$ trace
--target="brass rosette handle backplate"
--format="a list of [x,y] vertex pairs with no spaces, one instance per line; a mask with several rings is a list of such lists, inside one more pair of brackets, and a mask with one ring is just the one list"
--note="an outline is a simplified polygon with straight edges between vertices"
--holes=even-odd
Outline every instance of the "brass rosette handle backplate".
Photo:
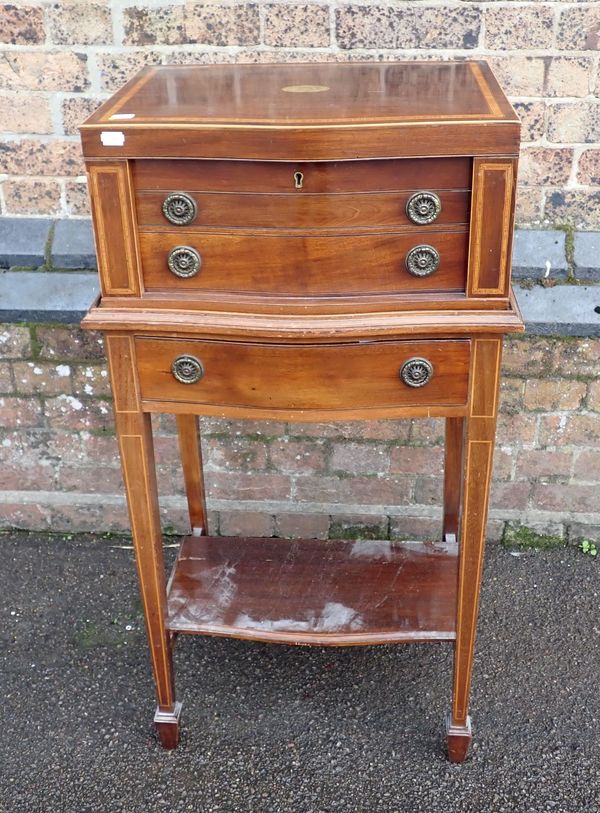
[[174,275],[180,278],[189,278],[195,276],[200,270],[202,262],[201,256],[197,250],[189,246],[175,246],[169,253],[167,259],[168,268]]
[[189,225],[196,218],[198,210],[196,202],[190,195],[184,192],[175,192],[168,195],[163,202],[162,209],[163,214],[168,221],[174,225],[179,226]]
[[426,244],[414,246],[407,254],[405,260],[406,269],[412,275],[420,278],[429,276],[437,270],[440,264],[440,255],[434,247]]
[[185,354],[176,357],[171,366],[171,371],[176,380],[183,384],[195,384],[203,377],[204,373],[203,365],[199,359],[192,355]]
[[406,213],[409,220],[418,225],[428,225],[434,222],[438,217],[442,209],[441,201],[438,195],[432,192],[425,191],[421,191],[413,194],[408,200],[406,206]]
[[420,357],[413,357],[404,362],[400,369],[399,375],[402,381],[408,386],[414,388],[419,388],[424,386],[430,381],[433,376],[434,371],[433,366],[427,359]]

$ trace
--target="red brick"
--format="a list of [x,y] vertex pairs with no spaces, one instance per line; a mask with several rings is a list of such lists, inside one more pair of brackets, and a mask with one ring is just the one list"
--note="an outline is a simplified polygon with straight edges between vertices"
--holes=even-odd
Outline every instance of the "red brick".
[[185,492],[182,467],[179,463],[175,464],[158,464],[156,468],[159,494],[183,496]]
[[443,470],[443,450],[438,447],[435,448],[406,446],[394,448],[391,453],[391,460],[390,469],[391,473],[410,474],[420,474],[439,475]]
[[595,513],[598,509],[598,485],[590,485],[543,483],[539,483],[534,486],[532,494],[532,508],[537,509],[543,509],[553,511],[566,511],[570,513],[590,512]]
[[503,520],[489,519],[486,528],[486,541],[490,543],[497,543],[502,539],[504,531],[505,523]]
[[28,398],[7,396],[8,397],[0,397],[0,426],[5,429],[31,427],[40,426],[42,421],[42,410],[40,402],[36,399],[32,398]]
[[518,378],[503,377],[501,381],[500,402],[500,410],[506,414],[513,414],[522,410],[523,398],[523,392],[525,385],[524,381]]
[[207,492],[209,497],[215,499],[240,500],[286,500],[291,498],[291,479],[287,476],[281,474],[265,473],[252,474],[213,472],[207,480]]
[[107,397],[111,396],[110,382],[108,372],[106,365],[87,365],[74,367],[72,371],[73,385],[73,393],[76,395],[86,396]]
[[531,479],[553,477],[569,477],[573,459],[572,453],[537,449],[519,451],[517,462],[517,479]]
[[233,511],[231,512],[220,512],[220,534],[224,536],[270,537],[274,535],[274,516],[264,513],[245,511]]
[[52,360],[57,359],[68,361],[89,361],[97,359],[105,360],[105,354],[102,336],[99,332],[82,330],[74,327],[36,327],[36,335],[40,350],[40,357]]
[[299,472],[304,473],[312,473],[324,471],[326,467],[326,458],[324,445],[318,441],[306,440],[296,441],[284,439],[272,443],[269,450],[270,463],[279,471],[289,473]]
[[540,446],[555,446],[559,448],[563,446],[573,446],[596,447],[600,446],[600,421],[596,415],[559,415],[542,416],[540,426]]
[[85,399],[67,395],[63,395],[46,399],[45,408],[48,424],[52,428],[60,428],[80,430],[100,430],[113,429],[113,413],[110,403],[102,400]]
[[514,457],[512,449],[507,451],[497,446],[494,451],[493,468],[493,479],[498,480],[508,480],[512,478],[512,473]]
[[561,377],[579,376],[593,378],[600,377],[600,339],[585,338],[585,339],[558,341],[553,344],[553,367]]
[[437,418],[424,418],[412,420],[411,442],[418,445],[423,444],[432,445],[444,443],[445,433],[445,425],[443,419]]
[[45,490],[53,490],[55,486],[54,479],[54,467],[49,465],[41,465],[25,466],[17,459],[10,465],[3,464],[0,468],[0,490],[16,491]]
[[525,407],[529,410],[575,410],[579,408],[585,396],[587,388],[585,383],[560,379],[532,379],[526,382],[524,401]]
[[524,482],[511,482],[493,481],[492,484],[490,498],[490,507],[497,509],[524,510],[527,508],[530,486]]
[[416,479],[414,486],[414,503],[421,505],[441,505],[443,492],[443,477],[430,477],[420,477]]
[[37,530],[43,530],[50,527],[50,515],[48,509],[40,505],[29,503],[24,504],[18,503],[17,504],[0,502],[0,527],[12,529]]
[[70,176],[84,174],[84,167],[80,143],[58,138],[43,142],[34,138],[22,138],[17,140],[11,140],[0,142],[0,153],[4,171],[9,174],[16,175],[21,175],[25,166],[30,175],[51,176]]
[[577,456],[574,468],[574,479],[586,482],[600,482],[600,451],[584,451]]
[[[154,451],[157,464],[162,465],[180,465],[180,457],[179,444],[177,438],[173,436],[160,436],[154,435]],[[204,449],[204,444],[202,448]]]
[[297,500],[303,502],[310,502],[344,504],[369,504],[378,505],[389,504],[393,505],[406,502],[410,499],[411,489],[411,478],[347,477],[342,478],[328,477],[297,477],[295,495]]
[[241,437],[254,436],[267,438],[274,437],[280,437],[286,435],[286,426],[283,422],[269,421],[264,421],[242,420],[237,421],[214,418],[201,418],[201,430],[203,436],[217,435],[224,436],[231,438],[235,436]]
[[262,441],[251,440],[234,436],[230,438],[207,438],[205,445],[205,462],[211,469],[237,471],[243,472],[264,470],[267,462],[267,445]]
[[47,507],[50,526],[54,532],[97,532],[100,527],[105,532],[123,532],[129,535],[130,527],[127,509],[124,503],[115,504],[106,500],[100,504],[94,503],[77,503],[52,505]]
[[293,513],[282,513],[276,515],[275,519],[276,523],[276,535],[287,538],[307,538],[327,539],[329,532],[329,516],[325,514]]
[[69,365],[35,361],[26,361],[22,362],[14,362],[13,366],[15,385],[16,390],[21,393],[28,394],[48,393],[53,395],[58,394],[70,394],[72,389],[71,382],[71,369]]
[[11,365],[5,362],[0,363],[0,393],[5,394],[10,394],[14,392],[14,389],[11,372]]
[[0,464],[12,466],[17,460],[20,466],[29,466],[33,467],[50,463],[55,464],[57,460],[56,456],[52,454],[48,446],[50,434],[48,430],[39,427],[26,429],[20,427],[11,431],[2,427],[0,438]]
[[589,384],[588,396],[587,400],[589,409],[600,412],[600,381],[596,381]]
[[387,473],[389,469],[389,451],[387,447],[372,444],[344,442],[332,445],[332,455],[329,468],[333,471],[339,471],[351,474],[372,473]]
[[577,182],[584,185],[591,185],[600,186],[600,149],[590,149],[582,152],[579,159],[577,173]]
[[0,358],[7,359],[11,358],[20,359],[31,357],[31,347],[30,332],[29,328],[11,325],[0,325]]
[[44,8],[27,5],[16,5],[12,3],[0,6],[0,43],[16,45],[35,45],[44,43]]
[[390,538],[395,539],[415,541],[431,541],[436,542],[441,541],[442,535],[442,524],[441,519],[437,519],[425,517],[401,516],[392,516],[390,519]]
[[537,416],[525,414],[517,415],[510,415],[501,414],[498,418],[496,437],[497,444],[511,448],[518,446],[525,446],[533,444],[535,440],[537,428]]
[[61,465],[58,472],[58,489],[64,491],[73,491],[92,494],[98,493],[122,495],[125,491],[120,467],[93,464],[81,466]]
[[391,420],[387,421],[341,422],[323,423],[289,423],[288,428],[288,435],[298,437],[331,438],[346,438],[352,440],[390,440],[400,443],[406,443],[409,437],[410,427],[410,422],[406,420],[402,421]]

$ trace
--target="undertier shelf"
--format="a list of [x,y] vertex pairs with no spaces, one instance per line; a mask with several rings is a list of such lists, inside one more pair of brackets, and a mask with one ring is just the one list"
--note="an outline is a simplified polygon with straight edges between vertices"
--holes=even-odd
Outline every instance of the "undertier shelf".
[[327,541],[188,536],[183,541],[168,587],[167,628],[173,632],[204,634],[300,645],[339,645],[454,640],[458,558],[457,545],[444,543],[395,542],[376,540]]

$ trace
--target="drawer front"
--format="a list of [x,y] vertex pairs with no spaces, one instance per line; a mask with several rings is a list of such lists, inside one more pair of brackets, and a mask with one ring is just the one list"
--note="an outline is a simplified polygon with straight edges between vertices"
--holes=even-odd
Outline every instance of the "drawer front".
[[[428,189],[449,190],[471,189],[472,160],[468,158],[415,158],[360,161],[297,163],[283,162],[207,160],[142,160],[133,162],[133,181],[136,192],[143,190],[188,191],[283,193],[320,193],[375,192]],[[299,189],[296,173],[302,173],[302,184]]]
[[[191,195],[197,211],[185,230],[195,230],[207,227],[303,229],[321,229],[377,227],[402,227],[415,228],[415,221],[408,216],[407,207],[416,193],[408,192],[316,194],[311,193],[283,194],[212,192],[194,191]],[[426,190],[426,201],[439,200],[440,211],[431,222],[426,224],[429,228],[468,223],[471,194],[467,191],[436,190]],[[136,194],[137,219],[140,227],[159,227],[172,228],[163,210],[169,192],[142,191]]]
[[458,340],[377,342],[330,345],[274,345],[175,339],[137,338],[136,353],[142,399],[148,401],[191,403],[215,406],[235,406],[267,410],[322,410],[361,409],[417,405],[460,406],[467,402],[470,340]]
[[[141,233],[140,244],[145,288],[149,291],[183,290],[192,291],[230,291],[297,296],[434,291],[464,291],[466,282],[466,261],[468,236],[466,232],[438,232],[398,234],[375,234],[324,236],[270,236],[234,233],[198,233],[180,231],[171,233]],[[182,256],[184,267],[179,267],[177,258]],[[195,255],[195,267],[189,264]],[[427,246],[424,252],[419,246]]]

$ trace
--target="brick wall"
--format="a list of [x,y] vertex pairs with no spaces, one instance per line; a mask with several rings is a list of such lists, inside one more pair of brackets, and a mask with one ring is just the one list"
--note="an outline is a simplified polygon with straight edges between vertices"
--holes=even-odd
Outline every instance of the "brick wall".
[[[211,420],[204,421],[203,437],[212,530],[227,534],[335,536],[341,533],[418,537],[439,536],[443,428],[441,420],[397,421],[317,425]],[[35,529],[108,531],[128,528],[101,338],[69,326],[0,326],[0,526]],[[584,536],[599,539],[600,524],[600,339],[529,338],[508,338],[505,352],[502,412],[499,424],[489,536],[498,539],[506,524],[522,524],[574,540]],[[164,526],[179,530],[186,528],[182,481],[172,418],[164,416],[154,422]]]
[[523,120],[524,149],[521,166],[518,220],[522,226],[544,222],[594,229],[600,220],[600,83],[598,57],[600,42],[600,5],[596,2],[501,2],[369,0],[358,2],[186,2],[162,3],[155,1],[132,3],[121,0],[28,1],[0,5],[0,214],[68,217],[87,215],[88,205],[76,127],[88,113],[143,65],[161,63],[245,61],[405,59],[484,57],[489,60]]

